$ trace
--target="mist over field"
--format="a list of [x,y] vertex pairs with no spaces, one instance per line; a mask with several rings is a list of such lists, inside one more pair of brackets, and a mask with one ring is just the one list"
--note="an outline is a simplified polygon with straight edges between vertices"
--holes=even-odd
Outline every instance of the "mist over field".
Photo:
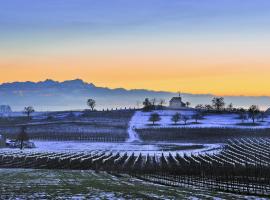
[[[7,104],[11,106],[14,111],[21,111],[24,107],[29,105],[34,106],[36,110],[42,111],[61,110],[70,110],[83,109],[87,108],[86,101],[88,98],[92,98],[96,100],[98,109],[133,107],[141,106],[142,102],[145,98],[165,99],[167,104],[171,97],[179,95],[175,93],[163,91],[156,91],[141,89],[128,90],[121,88],[113,89],[102,87],[98,87],[91,83],[87,83],[79,79],[74,80],[68,80],[63,82],[59,82],[51,80],[47,80],[40,82],[22,82],[4,83],[0,85],[0,104]],[[267,109],[270,105],[270,97],[266,96],[261,96],[257,97],[253,96],[225,96],[225,100],[227,104],[232,103],[237,107],[248,107],[252,104],[259,105],[262,109]],[[198,104],[210,104],[214,95],[208,94],[194,94],[182,93],[183,100],[191,102],[191,106],[195,106]]]

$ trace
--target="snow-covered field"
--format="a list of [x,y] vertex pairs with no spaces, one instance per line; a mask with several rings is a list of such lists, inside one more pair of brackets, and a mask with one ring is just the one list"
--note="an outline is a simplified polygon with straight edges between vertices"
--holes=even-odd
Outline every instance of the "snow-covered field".
[[[154,128],[167,127],[165,128],[172,127],[192,127],[203,128],[216,127],[239,128],[270,128],[270,118],[269,116],[265,118],[265,122],[257,122],[261,125],[257,126],[255,126],[249,127],[251,126],[236,125],[242,122],[238,117],[240,117],[236,114],[214,114],[206,115],[202,120],[198,120],[199,124],[191,123],[196,121],[192,119],[192,115],[194,115],[194,111],[189,111],[181,110],[183,111],[167,110],[157,110],[159,111],[147,112],[137,111],[134,115],[130,124],[133,128],[138,128],[136,129],[145,128]],[[190,119],[187,122],[187,126],[186,124],[185,126],[183,121],[179,121],[177,125],[176,125],[171,121],[171,117],[176,113],[180,113],[182,115],[189,116]],[[151,126],[151,122],[148,121],[150,116],[153,112],[160,114],[161,120],[155,124],[158,124],[155,126]],[[253,121],[249,120],[244,122],[250,122],[251,123]]]
[[[141,153],[144,155],[152,155],[154,154],[159,155],[162,153],[167,154],[170,152],[173,154],[178,153],[181,155],[185,154],[190,155],[188,154],[208,153],[210,154],[218,151],[223,144],[205,144],[183,143],[139,143],[141,142],[135,143],[130,143],[126,142],[122,143],[112,143],[90,142],[68,141],[33,141],[37,147],[33,149],[25,149],[22,151],[41,152],[71,152],[94,151],[100,151],[115,152],[126,153],[130,154],[134,153],[137,155]],[[19,151],[18,149],[2,148],[0,151]]]

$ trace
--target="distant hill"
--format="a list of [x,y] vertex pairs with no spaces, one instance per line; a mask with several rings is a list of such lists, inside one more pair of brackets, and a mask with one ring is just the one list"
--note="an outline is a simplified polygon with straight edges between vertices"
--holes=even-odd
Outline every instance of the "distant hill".
[[[26,106],[31,105],[37,110],[41,110],[45,111],[50,110],[63,110],[86,109],[86,99],[91,98],[97,100],[97,109],[123,107],[134,107],[146,97],[159,99],[163,98],[168,102],[170,98],[178,94],[164,91],[154,91],[142,89],[127,90],[122,88],[112,89],[104,87],[98,87],[91,83],[87,83],[79,79],[69,80],[62,82],[54,81],[49,79],[41,82],[20,82],[4,83],[0,85],[0,105],[3,104],[10,105],[13,110],[21,111]],[[244,106],[246,107],[252,104],[256,104],[264,108],[270,107],[270,97],[257,97],[237,96],[229,97],[224,97],[227,103],[232,103],[236,106]],[[208,94],[190,94],[184,93],[182,95],[184,101],[189,101],[194,106],[200,103],[203,104],[210,104],[214,95]]]

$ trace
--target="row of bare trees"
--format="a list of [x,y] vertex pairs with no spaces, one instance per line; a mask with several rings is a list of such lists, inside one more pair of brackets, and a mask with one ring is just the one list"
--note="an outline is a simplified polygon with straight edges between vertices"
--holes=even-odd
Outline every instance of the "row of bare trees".
[[162,99],[158,100],[155,98],[152,99],[146,98],[145,99],[142,104],[143,104],[143,111],[147,111],[145,112],[157,109],[163,109],[165,104],[166,104],[166,103],[165,99]]
[[223,97],[214,97],[212,100],[212,104],[208,104],[204,105],[202,104],[198,104],[195,108],[198,110],[204,110],[209,112],[212,111],[220,112],[226,110],[228,110],[232,111],[233,109],[233,105],[231,102],[228,106],[227,109],[225,109],[225,105],[226,105],[225,101]]
[[232,103],[228,104],[227,108],[223,97],[214,97],[212,100],[212,104],[208,104],[204,105],[202,104],[198,104],[195,108],[198,110],[209,112],[223,112],[223,111],[239,113],[239,116],[242,121],[243,122],[248,119],[251,119],[255,124],[256,118],[259,122],[259,120],[263,122],[266,116],[266,114],[263,110],[262,112],[257,105],[251,105],[248,109],[240,108],[235,108]]
[[242,121],[243,124],[246,120],[251,119],[254,125],[256,121],[256,120],[261,122],[265,122],[264,121],[266,117],[266,113],[263,111],[261,111],[257,105],[251,105],[248,110],[246,110],[242,108],[239,111],[239,117]]
[[[176,125],[181,121],[183,121],[185,125],[187,125],[188,121],[192,119],[196,121],[194,123],[198,124],[199,123],[198,121],[202,119],[203,119],[203,113],[199,112],[197,112],[192,115],[185,115],[178,112],[171,116],[171,121]],[[151,114],[148,120],[148,121],[152,122],[152,125],[155,125],[157,121],[158,122],[161,121],[161,118],[159,114],[155,112]]]
[[[266,116],[265,112],[261,111],[260,110],[258,106],[254,105],[252,105],[248,110],[242,109],[240,109],[239,114],[239,119],[241,119],[243,124],[245,121],[246,120],[251,119],[254,125],[255,123],[256,125],[256,120],[262,122],[264,122],[264,120],[266,117]],[[196,121],[193,123],[197,124],[200,122],[197,122],[203,118],[205,114],[202,112],[198,111],[191,115],[185,115],[178,112],[177,112],[171,117],[171,121],[176,125],[179,123],[177,122],[183,121],[185,125],[186,125],[188,121],[192,119]],[[152,122],[152,126],[153,125],[157,124],[155,123],[161,121],[161,118],[159,114],[155,112],[151,114],[148,120],[150,122]]]
[[[29,118],[27,119],[31,119],[31,115],[35,112],[35,108],[34,110],[33,106],[27,106],[26,108],[25,106],[23,113]],[[87,100],[87,104],[91,109],[93,112],[96,106],[96,101],[93,99],[89,99]]]

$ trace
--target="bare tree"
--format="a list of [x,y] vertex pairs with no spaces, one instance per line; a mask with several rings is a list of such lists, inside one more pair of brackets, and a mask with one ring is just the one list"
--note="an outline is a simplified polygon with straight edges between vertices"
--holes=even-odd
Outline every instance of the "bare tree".
[[252,119],[253,123],[254,125],[255,123],[256,116],[260,113],[259,107],[255,105],[251,105],[249,109],[248,108],[249,117]]
[[205,107],[201,104],[199,104],[195,106],[195,109],[199,110],[203,110]]
[[186,106],[188,107],[192,104],[190,102],[186,102]]
[[183,121],[186,126],[187,124],[187,123],[190,118],[189,116],[185,115],[184,114],[181,118]]
[[195,121],[197,123],[199,122],[197,121],[203,119],[203,117],[202,113],[198,112],[196,112],[192,117]]
[[31,114],[36,111],[34,109],[32,106],[29,106],[24,108],[24,112],[27,116],[30,120],[31,118]]
[[152,110],[153,108],[153,106],[149,99],[150,98],[145,98],[145,100],[143,102],[143,111],[146,111],[147,112]]
[[208,112],[213,110],[213,107],[211,105],[207,104],[206,103],[205,108],[207,111]]
[[165,99],[160,99],[159,102],[159,108],[161,108],[162,109],[166,103]]
[[223,110],[225,105],[224,98],[222,97],[214,97],[212,100],[212,104],[213,106],[216,110],[217,111],[219,112]]
[[154,126],[156,121],[157,122],[161,120],[160,115],[157,113],[152,113],[149,118],[149,121],[153,123]]
[[232,103],[230,103],[227,108],[227,109],[229,112],[233,111],[233,107],[234,108]]
[[96,101],[93,99],[88,99],[87,102],[87,104],[91,109],[93,111],[96,105]]
[[24,141],[28,141],[29,139],[29,138],[26,132],[26,128],[24,125],[21,129],[20,133],[17,135],[17,139],[20,143],[20,149],[23,149],[23,143]]
[[158,99],[155,98],[151,99],[151,103],[154,109],[156,106],[157,100]]
[[181,114],[180,113],[176,113],[172,116],[171,121],[173,121],[176,125],[178,121],[179,122],[181,118]]
[[247,116],[246,110],[244,108],[240,108],[239,111],[239,117],[241,120],[243,124],[245,120],[247,120],[248,117]]

